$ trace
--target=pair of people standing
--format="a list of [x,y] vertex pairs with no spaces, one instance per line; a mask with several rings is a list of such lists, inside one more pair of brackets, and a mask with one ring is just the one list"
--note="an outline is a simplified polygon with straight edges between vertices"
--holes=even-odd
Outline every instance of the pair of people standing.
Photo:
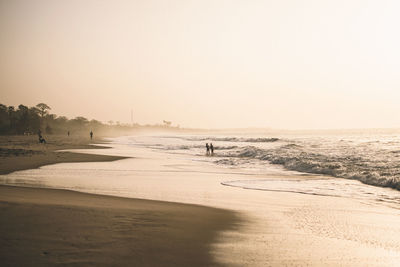
[[214,153],[214,148],[212,143],[210,143],[210,146],[207,142],[206,145],[206,155],[213,155]]

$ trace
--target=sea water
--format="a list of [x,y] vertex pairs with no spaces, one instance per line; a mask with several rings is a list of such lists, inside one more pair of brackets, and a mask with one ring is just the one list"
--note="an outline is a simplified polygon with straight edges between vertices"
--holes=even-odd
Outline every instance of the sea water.
[[[227,179],[219,183],[222,185],[240,187],[245,189],[277,191],[351,198],[377,201],[400,207],[400,132],[394,131],[376,131],[312,132],[305,133],[285,132],[238,134],[173,134],[130,136],[108,139],[113,149],[92,151],[91,153],[103,153],[116,155],[137,157],[137,150],[152,152],[177,160],[184,160],[194,165],[205,164],[212,165],[222,172],[242,175],[246,179]],[[0,177],[0,183],[7,184],[61,188],[119,195],[124,191],[130,192],[129,179],[116,181],[110,183],[106,177],[115,177],[126,171],[124,177],[129,177],[129,171],[137,170],[137,166],[129,168],[133,165],[115,162],[108,163],[80,163],[81,167],[71,169],[56,165],[50,168],[20,172]],[[206,143],[214,143],[214,155],[206,155]],[[148,166],[147,171],[164,171]],[[97,185],[92,185],[94,175]],[[210,167],[202,167],[201,172]],[[52,174],[44,175],[47,170]],[[82,180],[80,176],[89,177]],[[99,184],[104,185],[98,189]],[[179,171],[174,169],[168,171]],[[113,188],[119,190],[114,192]],[[79,167],[79,163],[74,165]]]
[[[400,190],[400,133],[396,134],[342,134],[337,134],[291,136],[285,135],[279,137],[273,136],[266,137],[262,136],[255,137],[217,136],[204,136],[162,137],[163,141],[147,145],[152,148],[191,154],[199,156],[203,156],[205,152],[205,142],[213,142],[216,153],[209,160],[216,164],[263,169],[271,168],[270,164],[280,165],[285,169],[304,173],[319,174],[361,181],[366,184],[383,187],[388,187]],[[164,141],[171,138],[174,142]]]
[[[247,189],[293,192],[297,193],[366,199],[370,199],[400,206],[400,131],[392,130],[357,130],[359,131],[311,132],[306,133],[286,132],[281,132],[258,134],[242,134],[164,135],[141,137],[129,137],[114,139],[113,142],[130,146],[139,146],[169,154],[175,154],[184,155],[194,161],[202,161],[211,163],[233,171],[258,175],[256,179],[251,179],[231,181],[224,181],[222,185],[241,187]],[[211,156],[206,154],[206,143],[213,143],[215,153]]]

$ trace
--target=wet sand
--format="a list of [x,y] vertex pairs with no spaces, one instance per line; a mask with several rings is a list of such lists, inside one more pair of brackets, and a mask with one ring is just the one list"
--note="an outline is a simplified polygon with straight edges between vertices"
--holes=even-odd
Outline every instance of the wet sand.
[[120,266],[218,266],[210,253],[210,246],[218,236],[218,231],[231,229],[236,219],[232,212],[199,206],[156,201],[112,197],[61,190],[0,186],[0,257],[2,266],[45,266],[59,264],[75,265]]
[[[45,266],[63,264],[71,265],[126,266],[219,266],[213,256],[211,247],[221,232],[232,229],[238,222],[238,217],[234,212],[201,206],[157,201],[104,196],[64,190],[0,186],[0,261],[2,266]],[[90,140],[78,137],[51,136],[47,137],[47,144],[38,144],[35,136],[4,137],[0,138],[0,174],[6,174],[14,171],[35,168],[50,164],[65,162],[78,162],[111,161],[126,158],[124,157],[66,152],[56,152],[61,149],[96,148],[90,145]],[[92,142],[99,143],[100,139]]]

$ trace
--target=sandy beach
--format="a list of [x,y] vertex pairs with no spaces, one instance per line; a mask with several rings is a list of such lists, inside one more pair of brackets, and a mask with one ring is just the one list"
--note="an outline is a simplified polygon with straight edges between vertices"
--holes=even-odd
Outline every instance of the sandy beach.
[[0,236],[0,257],[2,266],[44,266],[61,264],[65,265],[128,266],[217,266],[209,252],[211,244],[217,236],[218,231],[232,228],[236,218],[232,212],[198,206],[155,201],[111,197],[60,190],[0,186]]
[[[95,153],[121,157],[125,159],[113,161],[61,163],[15,172],[0,176],[1,190],[1,231],[3,238],[2,248],[14,251],[3,254],[4,262],[14,265],[14,260],[23,265],[25,258],[40,265],[66,264],[89,265],[184,266],[353,266],[397,266],[400,259],[400,215],[398,207],[399,192],[391,189],[376,187],[345,179],[288,171],[278,166],[263,164],[262,170],[242,165],[230,167],[214,163],[222,158],[217,154],[213,157],[204,156],[202,136],[196,144],[192,137],[172,136],[145,136],[137,135],[110,139],[109,148],[101,149],[79,149],[75,151],[88,155]],[[9,185],[36,187],[30,189],[15,187]],[[236,147],[228,143],[224,147]]]
[[0,136],[0,174],[6,174],[15,171],[36,168],[46,165],[64,162],[92,162],[109,161],[123,159],[124,157],[111,156],[79,153],[61,152],[58,150],[75,149],[89,149],[104,148],[104,147],[92,144],[100,144],[103,142],[101,138],[97,138],[90,140],[88,136],[68,136],[52,135],[46,136],[47,142],[46,144],[39,144],[37,135],[33,135],[29,136]]
[[[72,265],[121,266],[218,266],[211,253],[211,246],[220,231],[232,229],[237,221],[236,215],[229,211],[199,206],[156,201],[112,197],[81,193],[65,190],[0,186],[0,252],[1,266],[42,266],[62,264]],[[0,144],[2,154],[0,168],[2,174],[62,162],[78,162],[111,161],[124,158],[122,157],[56,151],[61,149],[82,148],[96,148],[80,138],[69,139],[65,137],[51,136],[47,145],[36,144],[36,137],[2,137]]]

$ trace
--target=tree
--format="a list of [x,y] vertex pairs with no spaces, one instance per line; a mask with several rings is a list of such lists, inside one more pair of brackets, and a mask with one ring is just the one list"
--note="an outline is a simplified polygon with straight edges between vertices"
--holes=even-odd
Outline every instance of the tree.
[[8,108],[9,124],[9,132],[11,133],[15,133],[15,120],[16,122],[15,115],[16,117],[15,113],[15,109],[14,106],[9,106]]
[[101,126],[102,124],[100,121],[93,119],[89,122],[89,124],[91,127],[94,126]]
[[39,113],[42,118],[44,118],[44,116],[49,112],[47,111],[52,109],[46,104],[44,103],[40,103],[35,106],[39,109]]
[[4,134],[8,132],[9,130],[10,122],[9,124],[9,120],[8,109],[6,105],[0,104],[0,134]]
[[28,107],[21,104],[21,105],[18,106],[18,110],[16,112],[16,133],[18,134],[22,134],[28,131],[29,131],[29,111]]
[[49,126],[51,125],[47,125],[45,129],[45,130],[47,134],[52,134],[53,133],[53,129]]
[[62,124],[66,124],[68,120],[68,118],[64,116],[60,116],[56,118],[56,122],[61,125]]
[[40,127],[40,122],[39,109],[35,107],[31,107],[30,109],[29,107],[29,130],[31,133],[35,133],[39,131]]
[[163,120],[163,122],[166,127],[170,127],[172,123],[173,122],[169,121]]
[[87,118],[80,116],[77,117],[71,121],[74,123],[74,124],[81,127],[85,125],[89,122]]

